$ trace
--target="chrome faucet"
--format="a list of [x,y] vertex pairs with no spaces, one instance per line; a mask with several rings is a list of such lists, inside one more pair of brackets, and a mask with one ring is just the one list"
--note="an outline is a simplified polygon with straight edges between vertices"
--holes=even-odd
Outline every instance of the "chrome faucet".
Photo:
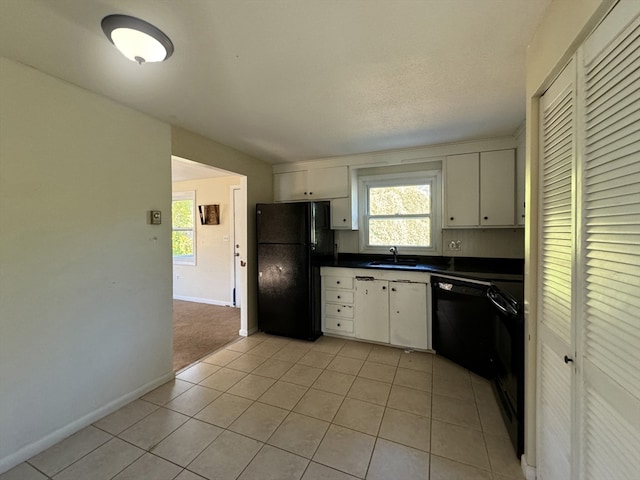
[[398,263],[398,257],[397,259],[398,251],[397,247],[393,246],[388,250],[393,254],[393,257],[394,263]]

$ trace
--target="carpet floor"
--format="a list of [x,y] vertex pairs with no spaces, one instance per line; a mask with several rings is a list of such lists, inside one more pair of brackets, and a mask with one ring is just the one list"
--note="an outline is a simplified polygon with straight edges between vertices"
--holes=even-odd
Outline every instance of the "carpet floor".
[[233,340],[239,338],[238,332],[240,328],[240,309],[229,307],[197,303],[179,300],[173,300],[173,315],[174,333],[173,356],[173,370],[177,371],[201,359],[208,354],[221,347]]

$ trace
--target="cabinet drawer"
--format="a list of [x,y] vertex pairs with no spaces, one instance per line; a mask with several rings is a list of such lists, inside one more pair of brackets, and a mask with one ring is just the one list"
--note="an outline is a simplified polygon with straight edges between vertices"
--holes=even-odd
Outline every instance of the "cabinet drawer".
[[347,304],[353,304],[354,296],[353,292],[348,291],[332,290],[325,290],[325,299],[327,302]]
[[353,289],[353,278],[348,277],[329,276],[331,277],[325,277],[325,286],[329,288],[349,289]]
[[353,332],[353,321],[327,317],[325,321],[325,328],[327,329],[351,333]]
[[325,304],[325,310],[326,316],[330,316],[346,318],[353,318],[353,307],[348,305],[336,304]]

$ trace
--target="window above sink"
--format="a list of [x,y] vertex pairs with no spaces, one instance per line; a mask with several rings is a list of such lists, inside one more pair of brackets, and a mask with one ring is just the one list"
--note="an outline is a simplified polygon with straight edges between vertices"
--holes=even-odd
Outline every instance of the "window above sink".
[[[367,253],[387,253],[392,246],[398,246],[398,254],[434,254],[440,252],[439,238],[441,233],[440,202],[441,178],[440,171],[427,171],[359,177],[360,216],[362,223],[360,231],[360,251]],[[389,262],[381,262],[391,264],[395,263],[393,259]],[[410,266],[413,262],[407,262],[404,266]]]

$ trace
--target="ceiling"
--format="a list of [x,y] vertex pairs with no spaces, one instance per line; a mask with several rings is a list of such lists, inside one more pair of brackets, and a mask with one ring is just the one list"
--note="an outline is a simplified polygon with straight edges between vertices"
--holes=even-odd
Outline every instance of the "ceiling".
[[194,180],[213,178],[227,176],[235,176],[235,173],[213,167],[192,161],[175,156],[172,156],[171,168],[172,172],[172,182],[176,182]]
[[[271,163],[279,163],[509,135],[522,124],[525,114],[525,57],[527,45],[550,0],[126,0],[0,0],[0,55],[11,58],[175,125],[181,126]],[[157,26],[172,39],[176,52],[164,63],[139,65],[126,59],[107,40],[100,27],[101,18],[113,12],[137,16]]]

